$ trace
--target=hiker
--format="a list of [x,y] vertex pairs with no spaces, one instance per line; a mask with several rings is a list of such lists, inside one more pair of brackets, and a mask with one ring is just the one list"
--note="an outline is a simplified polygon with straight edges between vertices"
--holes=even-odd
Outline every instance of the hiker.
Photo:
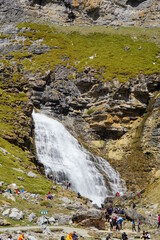
[[122,209],[121,211],[120,209],[120,214],[122,214],[123,216],[124,212],[124,209]]
[[111,214],[112,216],[113,208],[112,207],[109,207],[107,210],[110,216]]
[[116,230],[119,231],[120,231],[119,223],[119,219],[117,217],[116,220]]
[[133,209],[137,208],[136,207],[136,204],[133,202]]
[[133,219],[132,222],[132,232],[134,232],[135,231],[136,233],[135,221]]
[[68,180],[66,184],[67,188],[68,190],[71,186],[71,184]]
[[124,219],[121,217],[119,217],[118,221],[120,230],[122,230],[122,224]]
[[22,234],[21,236],[20,234],[19,240],[24,240],[25,238],[24,239],[24,234]]
[[111,235],[109,233],[108,236],[107,235],[106,240],[110,240],[111,239]]
[[105,214],[106,222],[109,222],[110,219],[108,211],[106,209]]
[[110,223],[110,231],[114,230],[113,229],[113,221],[111,217],[109,221]]
[[116,194],[117,197],[120,197],[120,193],[118,191]]
[[12,192],[10,188],[6,191],[10,194],[12,194]]
[[139,191],[137,194],[137,195],[140,199],[140,195],[141,195]]
[[82,198],[81,194],[78,192],[77,194],[77,198]]
[[69,233],[66,238],[66,240],[73,240],[72,237],[72,233]]
[[112,220],[113,226],[113,231],[116,230],[117,224],[116,216],[115,218],[114,216]]
[[147,239],[151,239],[151,237],[150,233],[146,232]]
[[160,213],[158,216],[158,228],[160,228]]
[[128,236],[127,235],[125,232],[123,232],[122,237],[123,240],[128,240]]
[[141,237],[141,239],[142,239],[146,240],[147,238],[146,232],[144,230],[143,233]]
[[138,223],[138,232],[142,231],[141,230],[141,225],[142,223],[139,218]]
[[48,197],[46,198],[51,200],[53,198],[51,194],[51,192],[49,192],[47,196]]
[[78,240],[78,237],[75,231],[73,231],[72,236],[72,240]]

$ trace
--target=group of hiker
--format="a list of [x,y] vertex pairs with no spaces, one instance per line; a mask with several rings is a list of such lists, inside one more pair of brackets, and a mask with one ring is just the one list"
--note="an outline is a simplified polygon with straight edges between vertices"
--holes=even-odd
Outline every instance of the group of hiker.
[[[114,210],[112,206],[110,206],[106,209],[105,214],[106,221],[110,223],[110,228],[111,232],[113,230],[118,230],[118,231],[122,229],[122,225],[123,221],[124,220],[122,216],[124,215],[124,209],[120,209],[119,207],[116,207]],[[120,216],[112,216],[113,213],[118,214],[122,215]]]
[[13,189],[9,188],[5,190],[1,189],[0,190],[0,194],[2,194],[6,192],[10,194],[14,194],[18,195],[22,193],[24,193],[24,188],[21,189],[21,190],[18,188],[11,190]]

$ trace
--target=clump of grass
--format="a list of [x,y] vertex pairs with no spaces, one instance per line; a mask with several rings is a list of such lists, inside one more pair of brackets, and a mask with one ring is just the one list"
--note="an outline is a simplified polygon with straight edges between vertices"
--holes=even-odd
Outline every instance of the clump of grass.
[[88,108],[87,114],[90,115],[93,113],[94,113],[95,109],[94,108],[90,108],[89,110]]

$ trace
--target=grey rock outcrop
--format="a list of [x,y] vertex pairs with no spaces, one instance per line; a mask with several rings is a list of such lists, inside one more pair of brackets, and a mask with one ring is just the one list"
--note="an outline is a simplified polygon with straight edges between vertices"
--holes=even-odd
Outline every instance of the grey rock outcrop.
[[35,220],[36,216],[36,214],[32,212],[28,217],[28,221],[31,222],[33,222]]
[[20,220],[24,218],[24,216],[23,212],[18,210],[19,209],[14,208],[12,209],[11,210],[11,214],[10,212],[9,218],[12,218],[14,220]]

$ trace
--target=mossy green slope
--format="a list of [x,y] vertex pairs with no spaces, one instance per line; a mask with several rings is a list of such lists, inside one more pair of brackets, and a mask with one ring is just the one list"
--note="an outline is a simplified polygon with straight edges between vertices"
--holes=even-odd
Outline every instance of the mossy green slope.
[[[124,29],[120,30],[121,34],[119,32],[108,30],[108,32],[101,28],[101,32],[96,29],[94,33],[90,30],[83,29],[85,34],[81,34],[82,30],[80,31],[76,29],[65,31],[61,28],[51,26],[32,23],[25,23],[17,25],[21,31],[19,35],[25,37],[24,46],[25,46],[25,50],[13,53],[16,60],[21,60],[24,67],[24,69],[34,71],[41,71],[43,72],[48,69],[54,69],[57,65],[61,64],[69,68],[74,66],[79,72],[83,71],[85,67],[90,66],[98,70],[104,81],[116,78],[120,81],[125,81],[141,73],[146,74],[151,74],[159,72],[160,66],[160,62],[159,53],[160,51],[159,47],[151,37],[157,32],[159,37],[159,29],[152,32],[146,29],[145,31],[140,30],[141,34],[138,33],[138,30],[130,29],[126,28],[126,33]],[[27,54],[28,48],[31,44],[37,40],[41,40],[41,45],[45,44],[50,47],[50,50],[40,55],[33,55]]]

